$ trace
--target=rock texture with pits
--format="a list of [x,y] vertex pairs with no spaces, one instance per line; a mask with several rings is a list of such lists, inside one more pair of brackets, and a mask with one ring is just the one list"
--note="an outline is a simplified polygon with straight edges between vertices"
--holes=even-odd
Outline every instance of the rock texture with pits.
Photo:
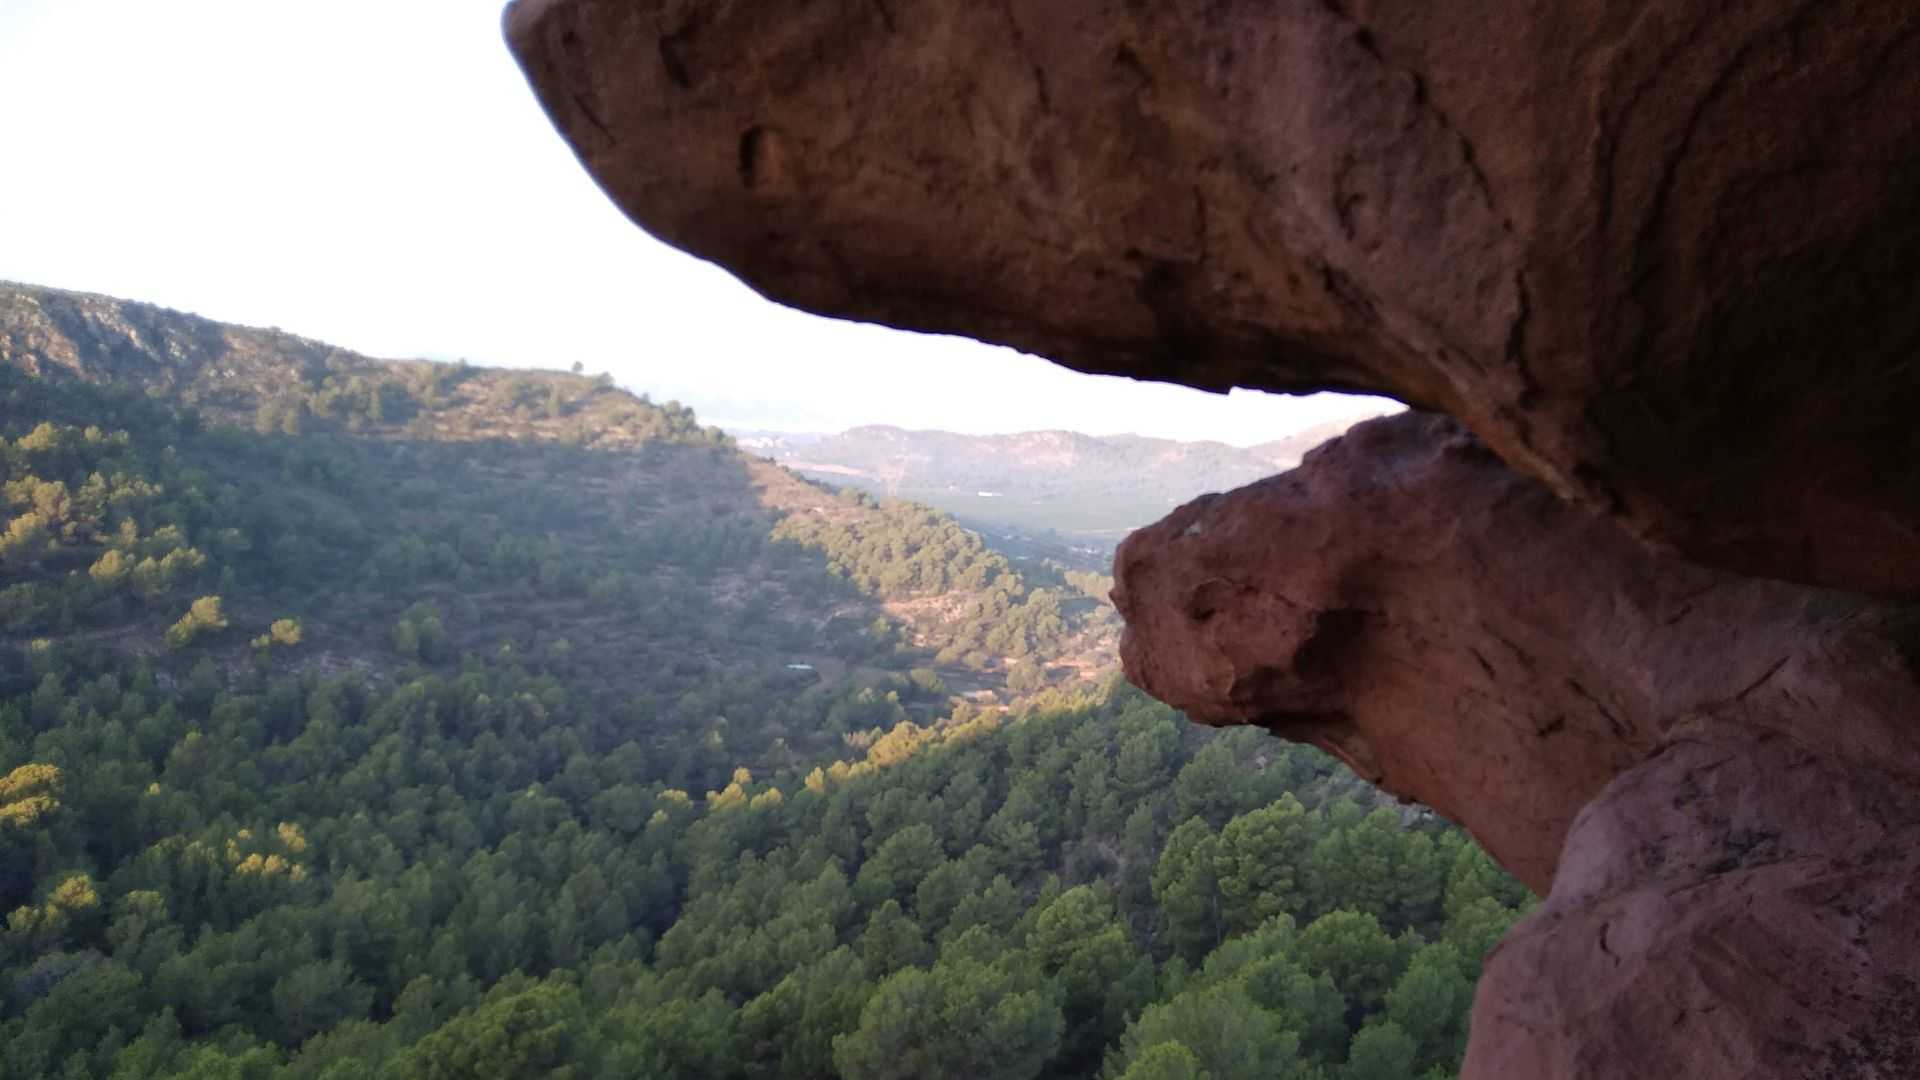
[[1919,590],[1920,414],[1920,107],[1920,8],[1907,0],[1762,0],[1732,6],[1529,0],[1240,0],[1143,4],[1117,0],[808,0],[520,0],[507,10],[507,34],[542,102],[609,195],[655,236],[725,265],[769,297],[814,311],[1004,342],[1080,368],[1208,386],[1375,391],[1458,417],[1506,461],[1654,543],[1745,572],[1863,590]]

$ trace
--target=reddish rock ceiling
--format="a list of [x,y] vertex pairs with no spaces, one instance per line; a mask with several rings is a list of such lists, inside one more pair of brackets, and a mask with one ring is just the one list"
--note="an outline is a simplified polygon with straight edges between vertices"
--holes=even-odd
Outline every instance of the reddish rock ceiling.
[[1456,416],[1512,465],[1662,545],[1744,572],[1858,589],[1918,589],[1920,381],[1911,371],[1920,326],[1920,7],[1907,0],[1771,0],[1730,6],[1546,0],[1322,0],[1141,3],[1118,0],[811,0],[778,5],[724,0],[519,0],[507,12],[508,35],[540,98],[606,191],[652,234],[724,265],[768,296],[809,310],[1008,343],[1078,368],[1224,388],[1369,390]]

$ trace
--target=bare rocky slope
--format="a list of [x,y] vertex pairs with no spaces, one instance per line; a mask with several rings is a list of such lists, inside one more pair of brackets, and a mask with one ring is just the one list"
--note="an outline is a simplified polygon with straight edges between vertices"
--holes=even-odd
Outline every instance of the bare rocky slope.
[[1124,545],[1117,566],[1129,672],[1153,691],[1213,723],[1251,722],[1334,749],[1384,785],[1452,812],[1549,899],[1493,959],[1480,993],[1466,1077],[1895,1077],[1920,1073],[1911,1001],[1920,966],[1910,868],[1920,851],[1912,598],[1920,576],[1920,9],[1906,0],[1762,0],[1730,7],[1523,0],[1129,4],[1110,0],[832,0],[771,16],[765,4],[684,0],[517,0],[506,31],[540,99],[601,185],[646,230],[728,267],[771,298],[815,311],[1009,343],[1074,367],[1206,386],[1379,392],[1428,411],[1375,422],[1286,475],[1184,508]]

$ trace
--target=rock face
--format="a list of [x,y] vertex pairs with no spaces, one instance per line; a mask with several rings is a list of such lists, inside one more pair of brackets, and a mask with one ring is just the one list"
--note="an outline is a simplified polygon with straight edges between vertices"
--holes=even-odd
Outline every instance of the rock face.
[[1502,942],[1479,987],[1464,1077],[1567,1079],[1592,1077],[1897,1078],[1920,1076],[1920,897],[1911,886],[1920,872],[1920,807],[1910,775],[1894,775],[1824,753],[1795,740],[1726,723],[1674,740],[1652,760],[1619,778],[1576,819],[1552,896]]
[[1128,623],[1121,654],[1133,681],[1204,723],[1254,725],[1325,748],[1380,785],[1456,819],[1547,902],[1492,955],[1479,992],[1465,1077],[1561,1080],[1596,1077],[1920,1077],[1920,896],[1909,887],[1920,867],[1920,691],[1914,668],[1920,635],[1912,605],[1734,575],[1660,554],[1506,467],[1451,419],[1418,413],[1370,421],[1309,455],[1300,468],[1221,496],[1204,496],[1129,538],[1117,554],[1115,599]]
[[1914,1076],[1920,942],[1906,884],[1920,860],[1920,740],[1912,730],[1920,649],[1920,10],[1912,0],[1758,0],[1728,5],[1529,0],[997,0],[516,0],[507,35],[547,110],[607,192],[646,230],[724,265],[772,298],[820,312],[1010,343],[1078,368],[1220,388],[1367,390],[1423,410],[1366,425],[1285,475],[1188,505],[1126,543],[1116,564],[1130,676],[1208,723],[1253,723],[1325,746],[1386,787],[1451,814],[1548,900],[1488,962],[1465,1076]]
[[1910,732],[1920,695],[1902,648],[1909,619],[1900,605],[1867,603],[1855,595],[1745,578],[1649,552],[1625,534],[1507,468],[1452,420],[1411,413],[1369,422],[1308,455],[1300,468],[1221,496],[1203,496],[1128,538],[1117,553],[1115,601],[1127,622],[1122,661],[1134,682],[1203,723],[1256,725],[1327,749],[1380,786],[1425,803],[1463,824],[1520,879],[1546,893],[1574,816],[1611,781],[1684,731],[1732,722],[1813,742],[1841,760],[1896,769],[1920,783],[1920,744]]

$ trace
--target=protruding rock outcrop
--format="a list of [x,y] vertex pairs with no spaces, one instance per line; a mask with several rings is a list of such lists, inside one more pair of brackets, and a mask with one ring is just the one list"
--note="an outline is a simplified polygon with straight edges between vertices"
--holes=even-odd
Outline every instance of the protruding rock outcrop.
[[1920,636],[1910,608],[1797,585],[1748,579],[1659,555],[1506,467],[1448,418],[1409,414],[1369,422],[1311,454],[1299,469],[1222,495],[1202,497],[1127,539],[1116,560],[1116,600],[1129,623],[1122,653],[1134,681],[1204,723],[1257,725],[1326,748],[1387,789],[1434,806],[1460,822],[1547,901],[1492,957],[1478,998],[1467,1075],[1475,1078],[1920,1076],[1920,899],[1908,886],[1920,864],[1920,683],[1912,662]]
[[1920,749],[1907,718],[1920,713],[1920,689],[1901,649],[1908,616],[1847,594],[1739,577],[1651,553],[1609,523],[1562,502],[1538,483],[1517,475],[1446,417],[1411,413],[1366,423],[1310,454],[1300,468],[1224,495],[1204,496],[1127,539],[1117,555],[1115,600],[1127,622],[1122,658],[1133,681],[1206,724],[1252,724],[1325,748],[1377,783],[1464,822],[1489,851],[1537,891],[1547,891],[1573,816],[1608,783],[1676,735],[1729,721],[1806,740],[1840,759],[1896,769],[1920,783]]
[[1600,0],[1309,0],[1209,2],[874,0],[516,0],[507,33],[541,100],[607,192],[645,229],[726,266],[772,298],[820,312],[1010,343],[1075,367],[1206,386],[1376,391],[1428,411],[1368,425],[1284,476],[1190,505],[1127,543],[1117,566],[1132,677],[1208,723],[1254,723],[1326,746],[1387,787],[1451,813],[1549,899],[1490,962],[1466,1076],[1911,1076],[1920,947],[1905,884],[1919,858],[1920,738],[1914,732],[1920,539],[1920,5],[1908,0],[1761,0],[1737,5],[1623,4]]

